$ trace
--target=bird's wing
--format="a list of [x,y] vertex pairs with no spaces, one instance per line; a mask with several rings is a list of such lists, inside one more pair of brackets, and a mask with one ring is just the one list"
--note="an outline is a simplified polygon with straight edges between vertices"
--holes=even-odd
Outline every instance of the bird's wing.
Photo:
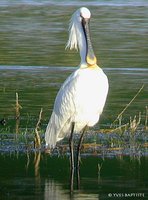
[[74,101],[75,86],[77,79],[77,71],[76,71],[70,75],[63,84],[58,93],[56,97],[52,114],[46,130],[45,135],[46,144],[51,147],[55,147],[57,141],[61,139],[66,136],[69,131],[70,131],[72,118],[73,115],[75,110]]

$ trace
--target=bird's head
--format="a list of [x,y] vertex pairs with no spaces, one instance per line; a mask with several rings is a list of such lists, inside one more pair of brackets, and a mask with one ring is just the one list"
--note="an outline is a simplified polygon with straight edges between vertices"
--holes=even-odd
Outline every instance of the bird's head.
[[76,11],[72,16],[70,23],[69,30],[69,39],[67,43],[66,48],[80,50],[81,62],[82,63],[86,62],[87,65],[92,66],[96,64],[97,60],[92,47],[90,36],[89,21],[90,23],[91,14],[89,10],[85,7],[82,7]]
[[91,18],[91,14],[89,10],[90,9],[88,9],[85,7],[81,7],[78,11],[78,12],[80,16],[80,20],[82,21],[82,19],[90,19]]

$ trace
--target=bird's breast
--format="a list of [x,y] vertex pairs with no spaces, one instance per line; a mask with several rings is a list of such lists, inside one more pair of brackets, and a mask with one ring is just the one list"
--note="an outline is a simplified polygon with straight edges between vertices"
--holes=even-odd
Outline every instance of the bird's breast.
[[92,124],[96,123],[98,121],[99,117],[102,112],[105,102],[108,90],[108,81],[106,76],[101,69],[96,70],[88,69],[82,69],[78,74],[78,76],[76,80],[75,87],[74,103],[75,107],[75,115],[74,117],[77,122],[85,120]]

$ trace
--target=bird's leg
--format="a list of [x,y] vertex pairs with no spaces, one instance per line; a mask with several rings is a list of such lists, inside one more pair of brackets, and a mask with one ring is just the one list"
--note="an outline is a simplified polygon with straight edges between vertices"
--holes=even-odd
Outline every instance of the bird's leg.
[[72,125],[71,132],[69,140],[70,156],[71,156],[70,159],[70,166],[73,170],[74,168],[74,151],[73,138],[74,127],[75,123],[73,121]]
[[85,126],[80,137],[77,148],[77,169],[79,169],[80,163],[80,153],[82,145],[84,134],[87,128],[87,126]]
[[73,192],[74,178],[74,168],[72,169],[71,167],[70,172],[70,191]]
[[76,165],[77,163],[76,168],[77,175],[77,179],[78,189],[80,186],[80,172],[79,174],[80,166],[80,153],[81,149],[84,136],[84,134],[87,128],[87,126],[85,126],[80,137],[77,148],[77,159],[76,157],[77,160]]
[[70,169],[71,173],[70,182],[70,187],[71,191],[73,191],[73,187],[74,175],[74,152],[73,139],[73,135],[75,123],[73,121],[72,125],[71,132],[69,140],[70,155]]

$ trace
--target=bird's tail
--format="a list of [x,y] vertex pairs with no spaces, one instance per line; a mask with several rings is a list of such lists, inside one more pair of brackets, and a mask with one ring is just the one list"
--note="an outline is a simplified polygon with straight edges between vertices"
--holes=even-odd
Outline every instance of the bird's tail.
[[45,138],[46,146],[50,148],[54,148],[56,146],[57,138],[57,130],[55,122],[55,116],[53,113],[52,115],[46,129],[45,136]]

